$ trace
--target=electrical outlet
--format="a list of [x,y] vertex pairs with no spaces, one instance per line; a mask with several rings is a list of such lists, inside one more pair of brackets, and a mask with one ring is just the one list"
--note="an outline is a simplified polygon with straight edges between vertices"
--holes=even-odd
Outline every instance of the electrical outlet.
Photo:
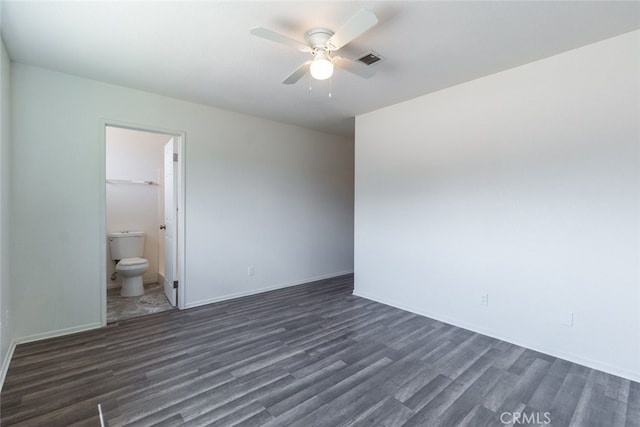
[[255,272],[254,266],[249,266],[247,272],[248,276],[254,276]]
[[481,295],[480,304],[484,306],[488,306],[489,302],[488,295],[487,293]]

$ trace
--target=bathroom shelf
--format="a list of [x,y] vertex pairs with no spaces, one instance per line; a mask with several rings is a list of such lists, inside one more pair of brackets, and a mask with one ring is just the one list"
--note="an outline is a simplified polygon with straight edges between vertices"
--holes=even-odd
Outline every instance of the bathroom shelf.
[[118,184],[137,184],[150,185],[154,185],[158,184],[153,181],[137,180],[131,180],[111,179],[107,179],[106,181],[107,183]]

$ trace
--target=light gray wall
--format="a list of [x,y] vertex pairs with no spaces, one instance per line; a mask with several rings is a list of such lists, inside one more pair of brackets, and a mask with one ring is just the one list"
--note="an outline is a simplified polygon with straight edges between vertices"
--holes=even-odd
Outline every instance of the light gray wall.
[[[100,295],[106,283],[100,269],[105,241],[102,231],[103,185],[101,171],[104,167],[103,120],[107,119],[186,132],[186,232],[186,304],[190,306],[353,270],[353,140],[292,126],[14,63],[12,67],[14,135],[13,212],[15,220],[12,244],[12,299],[15,312],[14,333],[17,338],[29,339],[98,326],[100,319]],[[255,265],[255,276],[247,276],[248,265]]]
[[[640,35],[637,31],[360,116],[356,121],[355,289],[357,294],[630,378],[640,379],[640,63]],[[489,294],[489,306],[479,304],[483,293]],[[573,312],[573,327],[563,325],[571,318]]]
[[[10,60],[7,54],[4,44],[0,38],[0,207],[0,332],[0,365],[7,370],[9,361],[7,357],[12,339],[11,328],[11,321],[12,307],[10,303],[10,281],[9,272],[10,262],[9,237],[10,227],[10,165],[10,140],[11,136],[10,127]],[[0,380],[1,387],[2,379]]]

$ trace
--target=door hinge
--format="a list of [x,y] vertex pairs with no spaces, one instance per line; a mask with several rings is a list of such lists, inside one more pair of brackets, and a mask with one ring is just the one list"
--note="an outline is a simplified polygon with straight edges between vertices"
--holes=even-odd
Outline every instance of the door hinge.
[[178,153],[173,153],[173,161],[176,162],[178,161]]
[[174,281],[173,284],[173,288],[176,289],[178,288],[178,281]]

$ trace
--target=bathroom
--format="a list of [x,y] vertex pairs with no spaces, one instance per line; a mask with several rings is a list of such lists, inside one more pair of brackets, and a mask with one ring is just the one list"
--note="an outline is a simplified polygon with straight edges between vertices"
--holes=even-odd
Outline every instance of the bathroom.
[[[173,154],[174,136],[165,134],[106,125],[106,184],[107,278],[107,323],[173,309],[175,305],[175,289],[168,290],[173,293],[173,305],[165,293],[165,221],[165,151],[170,150]],[[126,248],[139,247],[130,253]]]

